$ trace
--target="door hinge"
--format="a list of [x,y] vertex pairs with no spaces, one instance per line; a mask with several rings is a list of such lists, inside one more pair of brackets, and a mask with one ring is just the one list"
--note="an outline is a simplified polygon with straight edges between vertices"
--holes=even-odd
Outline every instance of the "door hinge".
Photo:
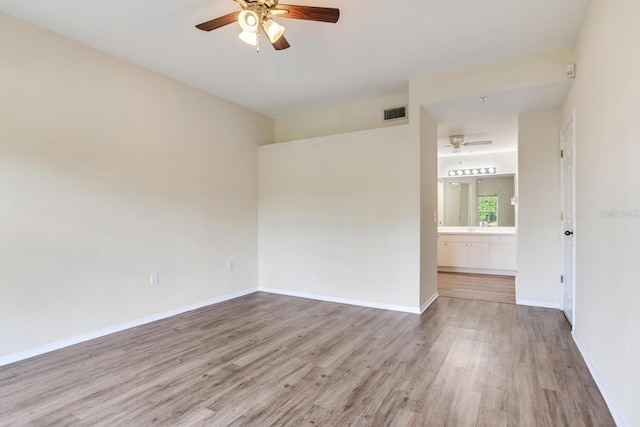
[[563,158],[564,158],[564,150],[560,150],[560,157]]
[[564,215],[562,211],[560,215],[560,220],[563,221],[564,219]]
[[564,277],[565,276],[561,275],[560,280],[561,283],[564,283]]

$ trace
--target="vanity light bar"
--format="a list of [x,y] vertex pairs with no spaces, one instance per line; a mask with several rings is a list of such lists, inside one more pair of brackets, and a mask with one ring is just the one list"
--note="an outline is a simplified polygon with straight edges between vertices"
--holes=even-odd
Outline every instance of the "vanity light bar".
[[449,170],[448,175],[451,176],[464,176],[483,175],[496,174],[496,167],[487,167],[485,168],[459,169],[457,170]]

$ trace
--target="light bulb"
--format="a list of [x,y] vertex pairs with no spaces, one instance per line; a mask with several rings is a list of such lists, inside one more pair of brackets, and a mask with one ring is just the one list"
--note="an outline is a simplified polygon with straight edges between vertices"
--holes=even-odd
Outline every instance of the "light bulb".
[[257,46],[257,33],[245,31],[243,31],[239,34],[239,38],[246,43],[251,45],[253,46]]
[[285,28],[281,25],[271,19],[268,19],[263,22],[263,28],[271,43],[275,43],[284,33]]
[[239,13],[238,18],[238,22],[243,31],[257,33],[258,29],[259,17],[256,11],[250,10],[244,10]]

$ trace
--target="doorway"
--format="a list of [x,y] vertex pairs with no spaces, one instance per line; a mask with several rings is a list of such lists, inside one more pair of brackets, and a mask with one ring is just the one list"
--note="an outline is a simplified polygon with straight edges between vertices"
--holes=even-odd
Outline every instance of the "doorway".
[[[438,271],[438,292],[440,296],[516,304],[515,285],[517,246],[517,235],[515,226],[516,174],[474,176],[472,171],[471,176],[440,177],[438,183],[439,192],[438,241],[437,263]],[[506,160],[510,160],[513,168],[517,163],[517,153],[507,155],[486,154],[476,159],[468,155],[469,162],[492,163],[499,159],[503,160],[505,168],[509,166]],[[439,159],[439,175],[443,175],[443,165],[447,159]]]

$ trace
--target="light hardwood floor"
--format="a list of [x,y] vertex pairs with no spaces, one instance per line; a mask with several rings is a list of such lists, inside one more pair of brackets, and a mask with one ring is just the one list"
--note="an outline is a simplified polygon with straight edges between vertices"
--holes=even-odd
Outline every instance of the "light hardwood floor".
[[440,296],[471,299],[485,301],[489,301],[515,304],[515,277],[509,276],[444,272],[438,272],[438,291]]
[[614,426],[611,416],[574,343],[562,313],[555,310],[441,297],[421,316],[262,293],[258,293],[149,324],[0,368],[0,425],[78,425],[131,426],[161,425],[264,426],[274,425],[445,426]]

